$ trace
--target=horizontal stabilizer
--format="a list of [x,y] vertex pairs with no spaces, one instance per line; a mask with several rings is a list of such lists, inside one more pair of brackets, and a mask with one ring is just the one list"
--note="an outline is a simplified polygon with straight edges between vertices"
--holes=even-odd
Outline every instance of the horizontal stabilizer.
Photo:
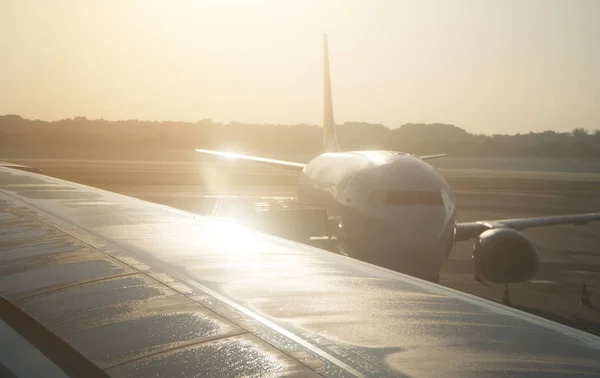
[[209,150],[199,149],[194,150],[201,153],[215,155],[223,158],[232,159],[239,159],[256,162],[268,165],[276,166],[298,170],[302,170],[305,166],[305,164],[301,163],[278,160],[260,157],[236,154],[236,153]]
[[427,160],[439,158],[444,157],[445,157],[449,154],[436,154],[434,155],[430,155],[420,156],[418,157],[422,160]]

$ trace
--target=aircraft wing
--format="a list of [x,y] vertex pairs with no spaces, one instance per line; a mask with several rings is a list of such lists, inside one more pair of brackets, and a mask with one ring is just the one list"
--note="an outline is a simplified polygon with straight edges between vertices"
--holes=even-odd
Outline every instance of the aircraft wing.
[[72,376],[98,377],[197,376],[322,376],[331,377],[360,376],[564,376],[600,374],[600,338],[596,336],[483,299],[333,253],[243,228],[233,223],[205,217],[43,175],[0,167],[0,337],[10,334],[11,344],[0,343],[0,373],[8,371],[17,376],[60,376],[52,367]]
[[42,171],[41,169],[36,168],[8,162],[0,161],[0,167],[4,167],[14,169],[39,173],[43,172]]
[[238,159],[257,162],[268,165],[276,166],[281,167],[288,168],[301,171],[306,165],[302,163],[285,161],[253,156],[243,155],[238,154],[229,152],[216,151],[212,150],[197,149],[194,151],[202,153],[213,155],[233,160]]
[[460,223],[456,224],[455,241],[463,241],[478,237],[481,233],[489,229],[501,227],[505,227],[517,230],[523,230],[531,228],[559,225],[584,225],[590,222],[600,222],[600,213],[585,213],[583,214],[563,215],[542,217],[526,218],[521,218],[497,220]]

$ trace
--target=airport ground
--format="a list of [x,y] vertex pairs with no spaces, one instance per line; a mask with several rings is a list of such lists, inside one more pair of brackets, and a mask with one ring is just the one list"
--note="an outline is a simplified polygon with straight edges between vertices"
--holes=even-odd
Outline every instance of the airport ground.
[[[264,196],[294,196],[296,176],[283,171],[253,166],[217,165],[213,162],[201,163],[197,160],[160,162],[154,161],[35,159],[13,159],[6,157],[0,159],[43,169],[46,174],[197,213],[209,213],[214,206],[215,198],[206,198],[206,194],[218,194]],[[538,249],[541,261],[539,274],[529,283],[510,285],[509,290],[512,306],[540,316],[600,335],[600,223],[582,226],[561,226],[533,229],[526,232]],[[536,172],[528,171],[443,168],[439,171],[444,175],[455,192],[460,221],[538,216],[600,211],[600,173],[583,173]],[[490,285],[475,281],[471,257],[472,242],[457,243],[441,274],[440,283],[467,293],[501,302],[504,286]],[[583,281],[587,285],[592,306],[580,306]]]

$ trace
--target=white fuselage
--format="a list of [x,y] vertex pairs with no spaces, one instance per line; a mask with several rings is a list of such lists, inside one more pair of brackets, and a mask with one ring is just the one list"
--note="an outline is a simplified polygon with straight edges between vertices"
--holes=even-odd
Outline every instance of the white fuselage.
[[339,217],[344,250],[349,256],[426,279],[436,279],[443,264],[447,258],[454,242],[454,231],[456,216],[453,196],[449,185],[433,167],[419,158],[406,154],[388,151],[361,151],[354,152],[324,153],[311,160],[304,169],[300,178],[298,192],[299,200],[306,203],[318,203],[324,205],[330,217]]

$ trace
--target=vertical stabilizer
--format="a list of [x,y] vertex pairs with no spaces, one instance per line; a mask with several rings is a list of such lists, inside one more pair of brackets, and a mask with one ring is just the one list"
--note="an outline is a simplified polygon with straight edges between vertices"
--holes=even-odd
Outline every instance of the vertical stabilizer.
[[336,152],[340,150],[334,128],[335,126],[333,113],[331,85],[329,65],[328,50],[327,35],[324,33],[324,95],[323,100],[324,104],[323,113],[323,152]]

